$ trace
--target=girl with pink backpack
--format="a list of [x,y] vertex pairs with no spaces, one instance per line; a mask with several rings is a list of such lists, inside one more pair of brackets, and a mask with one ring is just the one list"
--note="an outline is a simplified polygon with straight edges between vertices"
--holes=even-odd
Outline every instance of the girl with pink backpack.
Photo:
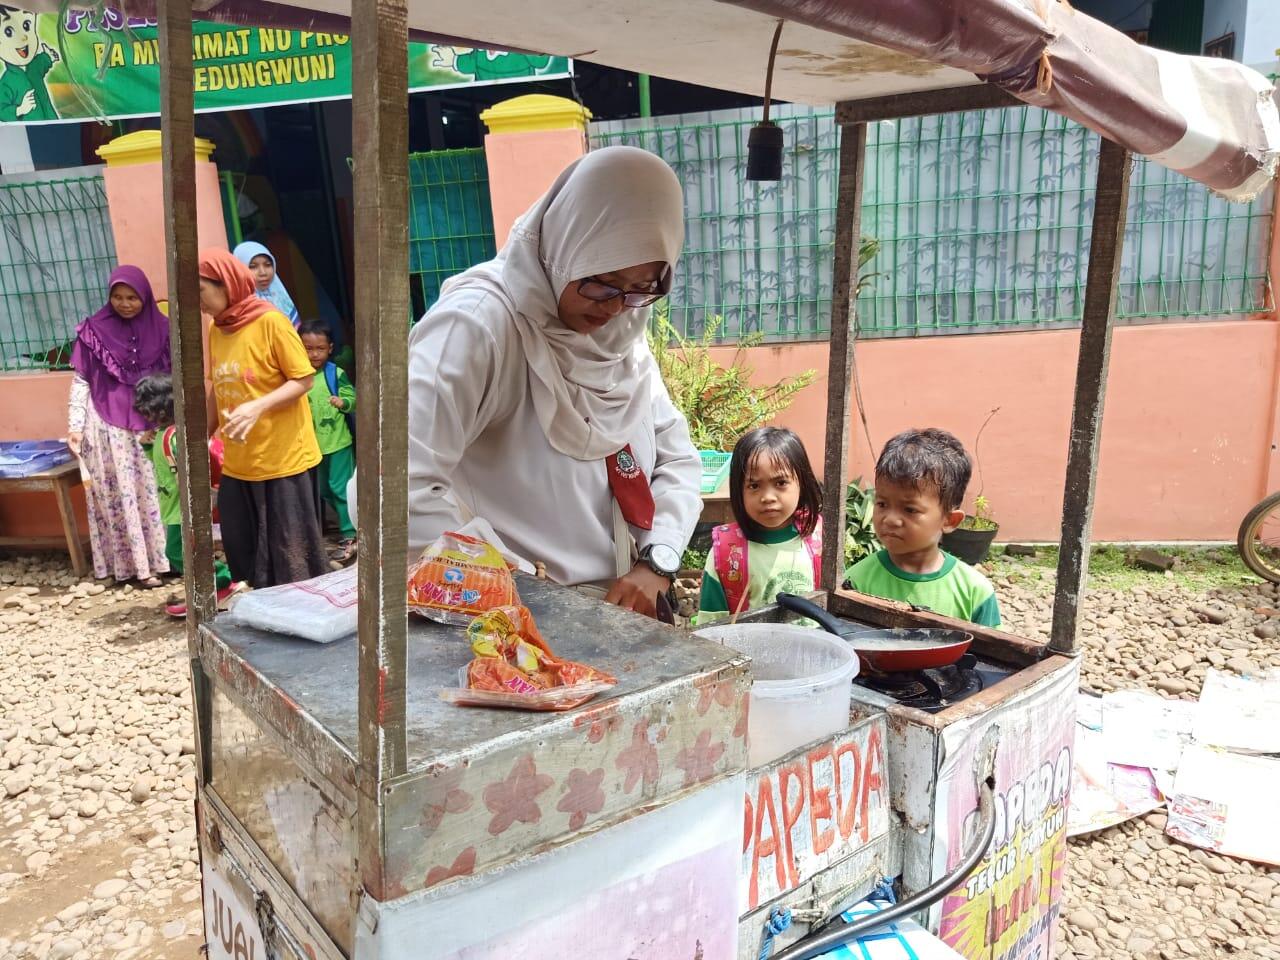
[[736,444],[730,466],[730,502],[736,522],[715,527],[702,582],[697,626],[773,602],[778,593],[804,594],[813,591],[819,582],[822,546],[821,509],[822,490],[800,438],[791,430],[777,427],[761,427],[746,433]]

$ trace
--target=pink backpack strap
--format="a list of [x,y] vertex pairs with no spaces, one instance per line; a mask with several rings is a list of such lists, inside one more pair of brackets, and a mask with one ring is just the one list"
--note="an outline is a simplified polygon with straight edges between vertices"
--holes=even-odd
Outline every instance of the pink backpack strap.
[[808,537],[804,538],[805,547],[810,556],[813,566],[813,581],[815,590],[821,588],[822,578],[822,560],[823,536],[822,521],[819,516],[814,530]]
[[738,524],[731,523],[715,527],[712,532],[712,552],[715,571],[725,594],[730,614],[739,611],[748,588],[749,578],[747,562],[747,539]]

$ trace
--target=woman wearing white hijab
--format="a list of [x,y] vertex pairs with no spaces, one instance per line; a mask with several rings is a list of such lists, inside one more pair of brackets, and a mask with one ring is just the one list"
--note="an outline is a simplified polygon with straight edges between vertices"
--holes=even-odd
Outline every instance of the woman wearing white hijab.
[[653,302],[666,293],[683,242],[683,203],[679,181],[662,159],[636,148],[614,147],[593,152],[569,167],[516,225],[499,256],[446,282],[440,299],[414,329],[409,340],[409,541],[415,551],[473,515],[489,522],[509,550],[530,561],[543,561],[551,579],[570,585],[594,585],[608,601],[652,615],[657,595],[667,589],[700,513],[700,462],[683,417],[673,406],[644,337]]

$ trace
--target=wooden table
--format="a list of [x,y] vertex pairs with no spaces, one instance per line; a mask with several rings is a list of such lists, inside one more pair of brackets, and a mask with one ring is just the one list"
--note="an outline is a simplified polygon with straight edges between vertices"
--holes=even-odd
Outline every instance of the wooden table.
[[82,483],[78,460],[74,460],[39,473],[17,478],[0,478],[0,494],[19,492],[52,492],[56,500],[64,531],[64,537],[20,537],[0,536],[0,547],[51,548],[65,547],[69,552],[73,570],[77,576],[84,576],[89,569],[84,544],[85,540],[79,533],[70,493],[73,487]]

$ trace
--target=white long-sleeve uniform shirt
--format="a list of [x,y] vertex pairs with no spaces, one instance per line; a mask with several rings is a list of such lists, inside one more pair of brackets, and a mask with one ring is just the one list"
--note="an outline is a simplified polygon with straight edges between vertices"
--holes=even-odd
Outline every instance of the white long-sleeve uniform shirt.
[[[463,517],[446,495],[454,495],[475,515],[487,519],[509,549],[533,562],[543,561],[552,580],[569,585],[612,580],[616,576],[612,498],[604,461],[579,461],[552,448],[537,417],[529,387],[529,373],[518,334],[505,309],[483,291],[454,294],[455,308],[437,313],[414,329],[409,340],[409,540],[412,556],[446,530],[459,526]],[[630,527],[639,549],[658,542],[683,552],[700,514],[700,459],[690,440],[686,421],[673,405],[651,357],[641,367],[653,400],[635,436],[628,438],[637,463],[649,479],[656,507],[652,531]]]

